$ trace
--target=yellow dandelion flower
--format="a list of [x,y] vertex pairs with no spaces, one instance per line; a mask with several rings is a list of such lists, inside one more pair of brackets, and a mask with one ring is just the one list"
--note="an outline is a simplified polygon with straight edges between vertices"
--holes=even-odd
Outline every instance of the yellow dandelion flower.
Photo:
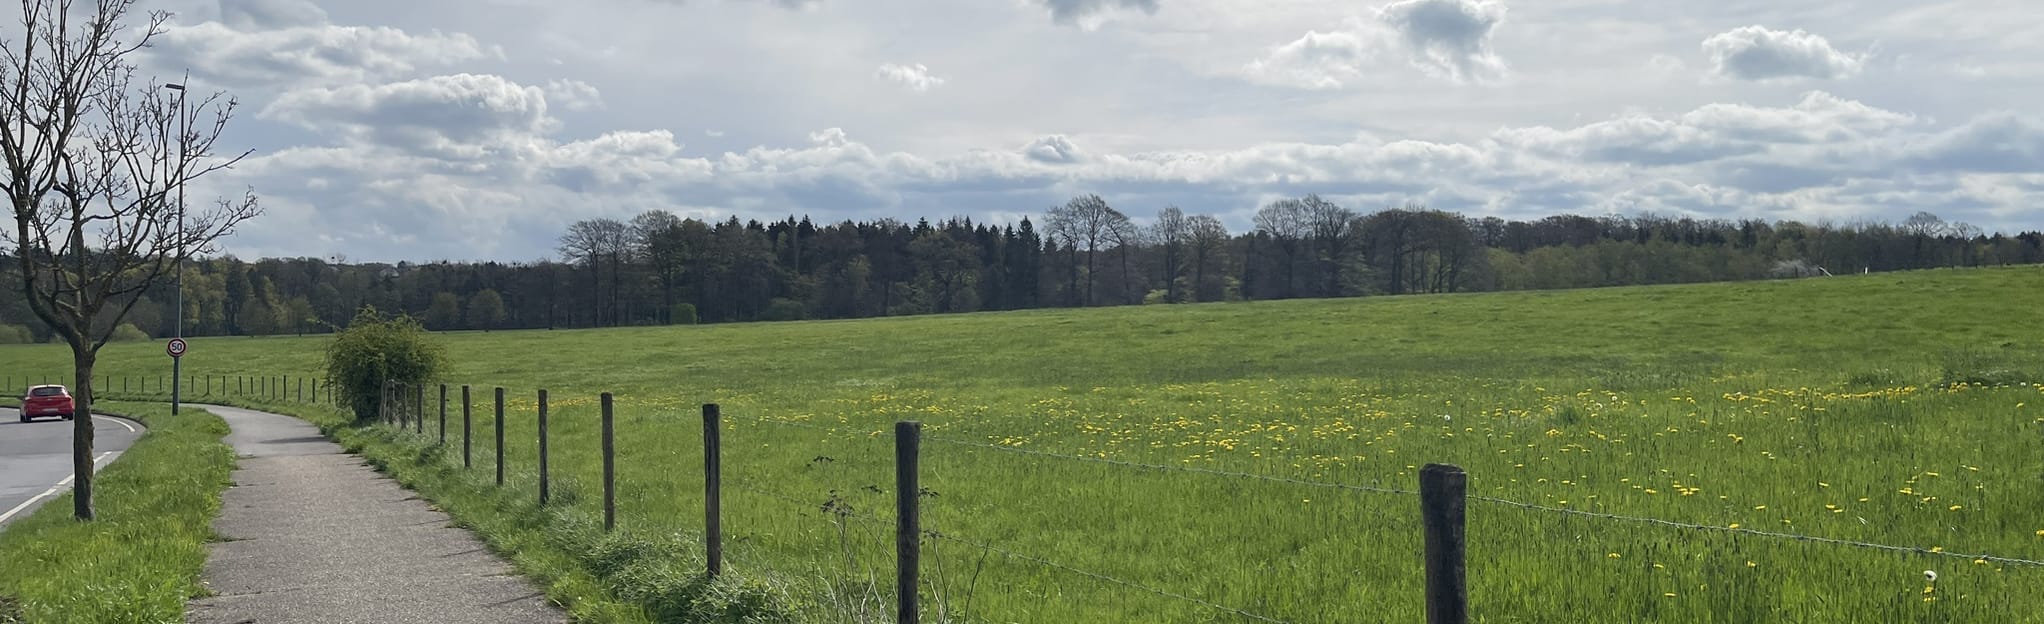
[[[1727,528],[1734,529],[1739,529],[1742,525],[1738,523],[1731,523]],[[2044,531],[2040,531],[2040,536],[2044,536]]]
[[1613,559],[1617,559],[1621,558],[1621,554],[1616,552],[1612,552],[1607,555],[1607,558]]
[[1757,567],[1757,564],[1750,560],[1746,562],[1746,567],[1750,568]]
[[1672,598],[1676,597],[1676,594],[1672,592],[1667,592],[1662,595],[1668,598]]

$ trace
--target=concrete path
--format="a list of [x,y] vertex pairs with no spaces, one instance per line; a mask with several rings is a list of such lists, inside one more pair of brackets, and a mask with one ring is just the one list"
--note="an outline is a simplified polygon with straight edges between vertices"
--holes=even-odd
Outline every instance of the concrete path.
[[563,623],[568,618],[467,531],[450,527],[450,518],[322,437],[311,424],[295,418],[229,407],[200,406],[224,418],[233,430],[227,440],[242,458],[214,528],[227,540],[212,546],[203,579],[215,595],[191,602],[186,621],[199,624],[357,623],[482,624]]

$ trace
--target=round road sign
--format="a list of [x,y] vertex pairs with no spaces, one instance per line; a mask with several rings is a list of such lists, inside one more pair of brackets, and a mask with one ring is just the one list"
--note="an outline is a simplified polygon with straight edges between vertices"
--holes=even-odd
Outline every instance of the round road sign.
[[187,350],[187,344],[182,338],[173,338],[168,343],[166,349],[168,354],[174,358],[178,358],[185,354]]

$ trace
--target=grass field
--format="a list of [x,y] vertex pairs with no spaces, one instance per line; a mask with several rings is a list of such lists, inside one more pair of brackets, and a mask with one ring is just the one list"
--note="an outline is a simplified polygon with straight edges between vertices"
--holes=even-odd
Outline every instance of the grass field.
[[[490,474],[489,387],[510,388],[510,487],[494,496],[506,510],[533,495],[533,389],[552,391],[559,522],[586,528],[598,507],[596,393],[617,393],[621,529],[668,552],[669,575],[701,565],[700,402],[721,402],[725,413],[726,530],[731,567],[807,621],[882,621],[892,604],[892,421],[924,421],[925,528],[942,533],[926,563],[928,622],[1241,622],[1415,621],[1423,610],[1415,496],[1080,460],[1091,458],[1334,484],[1411,489],[1418,465],[1446,461],[1469,470],[1471,494],[1571,510],[1670,520],[1718,529],[1686,529],[1471,501],[1469,593],[1476,620],[1490,622],[2044,622],[2044,566],[1947,556],[1956,552],[2039,561],[2044,553],[2044,269],[2028,267],[1847,276],[1811,280],[1571,291],[1024,312],[854,321],[448,335],[454,383],[476,385],[476,473]],[[314,372],[321,338],[194,339],[185,370],[207,376]],[[159,343],[108,346],[101,373],[155,376],[168,369]],[[0,347],[0,369],[60,372],[67,359],[59,346]],[[1751,529],[1937,550],[1918,554],[1753,535]],[[1100,576],[989,552],[983,544]],[[1179,595],[1163,597],[1101,576]]]
[[233,452],[220,440],[228,429],[220,418],[198,411],[173,418],[165,405],[106,402],[96,411],[133,417],[149,425],[149,432],[97,475],[97,521],[85,524],[72,520],[72,493],[62,494],[0,532],[0,623],[163,624],[184,621],[184,603],[204,590],[198,582],[214,534],[211,525],[234,464]]

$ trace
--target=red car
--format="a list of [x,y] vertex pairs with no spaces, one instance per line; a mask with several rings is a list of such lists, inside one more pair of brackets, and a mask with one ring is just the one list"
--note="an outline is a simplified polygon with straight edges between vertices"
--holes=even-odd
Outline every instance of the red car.
[[55,416],[71,421],[74,417],[75,404],[67,388],[61,385],[40,385],[31,387],[21,401],[19,412],[21,422],[30,422],[34,417]]

